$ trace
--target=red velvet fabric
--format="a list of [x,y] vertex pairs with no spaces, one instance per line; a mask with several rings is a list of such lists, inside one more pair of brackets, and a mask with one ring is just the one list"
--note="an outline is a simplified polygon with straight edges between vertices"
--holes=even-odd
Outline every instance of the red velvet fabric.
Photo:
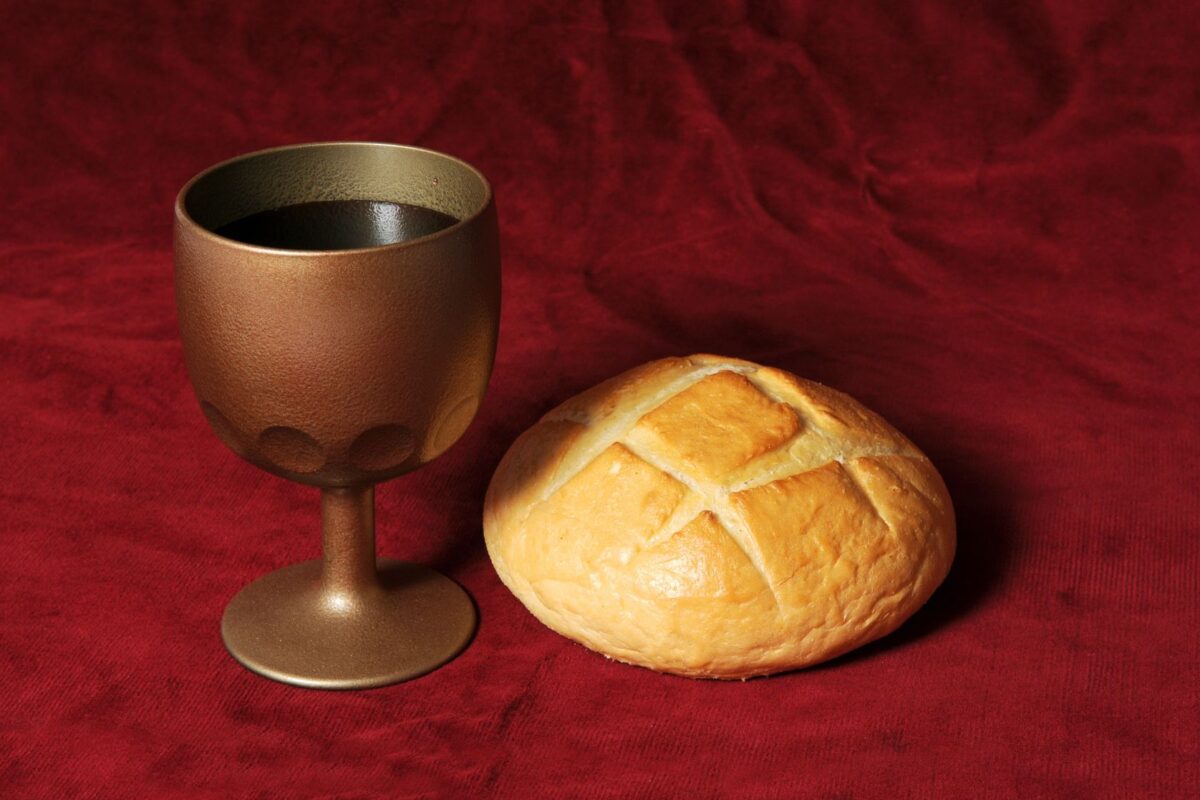
[[[1200,783],[1200,506],[1193,477],[1200,392],[1200,46],[1200,13],[1182,3],[499,3],[4,3],[0,34],[0,788],[3,797],[639,798],[1185,797]],[[352,694],[305,691],[256,678],[225,655],[217,628],[225,602],[255,576],[318,553],[317,494],[238,462],[205,426],[182,367],[171,288],[171,203],[179,186],[209,163],[268,145],[343,138],[410,142],[456,153],[480,166],[496,185],[503,235],[504,313],[497,365],[484,408],[465,438],[442,460],[379,489],[380,552],[437,565],[469,588],[482,614],[475,642],[451,665],[409,684]],[[958,512],[961,551],[946,585],[895,635],[824,667],[745,683],[692,682],[610,662],[542,628],[499,583],[482,548],[479,513],[488,477],[511,440],[549,407],[598,380],[655,356],[718,352],[778,365],[850,392],[892,420],[930,454],[945,476]]]

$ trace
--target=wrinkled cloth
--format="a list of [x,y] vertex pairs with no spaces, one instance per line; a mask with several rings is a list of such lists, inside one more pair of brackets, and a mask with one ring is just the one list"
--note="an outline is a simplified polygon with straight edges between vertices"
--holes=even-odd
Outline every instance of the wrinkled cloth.
[[[1200,408],[1200,15],[1188,3],[498,3],[4,3],[0,36],[0,421],[0,795],[7,797],[642,798],[1185,797],[1200,784],[1200,500],[1191,474]],[[258,575],[319,554],[318,494],[239,462],[207,428],[184,373],[173,302],[170,230],[174,195],[189,177],[214,162],[266,146],[332,138],[395,141],[449,151],[475,164],[494,182],[502,228],[504,304],[497,364],[483,408],[462,441],[436,463],[378,489],[379,552],[434,565],[465,585],[479,606],[481,624],[470,648],[446,667],[405,685],[334,694],[292,688],[253,676],[225,654],[218,631],[225,602]],[[685,680],[611,662],[544,629],[499,583],[481,542],[481,501],[491,473],[511,440],[562,399],[649,358],[697,351],[767,362],[847,391],[888,418],[930,455],[945,477],[958,512],[959,554],[946,584],[898,633],[821,667],[741,684]]]

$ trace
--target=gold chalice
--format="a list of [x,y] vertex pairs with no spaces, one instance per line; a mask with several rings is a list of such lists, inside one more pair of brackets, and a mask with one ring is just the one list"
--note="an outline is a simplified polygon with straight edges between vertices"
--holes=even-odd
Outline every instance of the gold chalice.
[[224,642],[235,659],[259,674],[291,684],[325,688],[364,688],[405,680],[433,670],[460,652],[476,627],[472,601],[458,585],[428,567],[375,558],[373,484],[402,475],[434,459],[460,438],[478,409],[492,368],[498,324],[500,283],[497,221],[490,185],[476,169],[453,157],[419,148],[370,143],[320,143],[265,150],[218,164],[192,179],[180,192],[175,206],[175,286],[185,361],[201,407],[217,436],[238,455],[269,472],[322,489],[323,559],[283,567],[246,586],[228,605],[221,625]]

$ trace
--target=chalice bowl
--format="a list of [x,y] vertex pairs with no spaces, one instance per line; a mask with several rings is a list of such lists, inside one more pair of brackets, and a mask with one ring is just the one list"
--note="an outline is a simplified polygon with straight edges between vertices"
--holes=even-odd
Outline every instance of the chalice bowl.
[[201,408],[217,436],[236,454],[270,473],[321,489],[323,558],[284,567],[249,584],[228,603],[221,626],[225,646],[240,663],[261,675],[291,684],[323,688],[367,688],[414,678],[447,662],[465,647],[476,626],[475,608],[465,591],[447,577],[420,565],[375,558],[374,485],[416,469],[446,451],[463,434],[479,408],[492,367],[498,326],[500,278],[497,220],[490,186],[480,172],[457,158],[418,148],[376,143],[340,142],[299,145],[257,152],[216,165],[193,178],[180,192],[175,206],[175,287],[185,362]]

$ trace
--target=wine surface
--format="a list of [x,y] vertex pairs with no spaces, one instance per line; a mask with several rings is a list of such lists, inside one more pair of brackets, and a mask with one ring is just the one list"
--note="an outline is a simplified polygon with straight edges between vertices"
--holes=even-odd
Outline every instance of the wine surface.
[[365,248],[395,243],[431,234],[455,224],[458,220],[447,214],[417,205],[387,201],[365,200],[338,200],[309,202],[258,212],[226,224],[215,231],[219,235],[248,244],[284,249],[321,251]]

